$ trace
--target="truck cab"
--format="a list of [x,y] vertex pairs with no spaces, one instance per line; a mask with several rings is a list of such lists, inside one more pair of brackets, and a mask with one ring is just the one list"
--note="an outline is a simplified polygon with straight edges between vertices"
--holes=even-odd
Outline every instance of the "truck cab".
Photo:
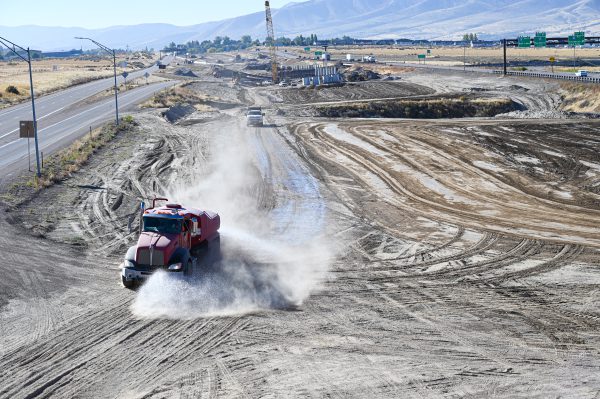
[[129,248],[122,266],[122,281],[124,286],[130,288],[146,278],[159,269],[188,275],[192,273],[194,261],[192,253],[195,248],[209,243],[218,240],[218,230],[220,226],[220,217],[217,213],[190,208],[185,208],[178,204],[168,204],[162,207],[155,207],[156,201],[167,199],[154,199],[152,208],[146,209],[142,206],[140,232],[137,244]]

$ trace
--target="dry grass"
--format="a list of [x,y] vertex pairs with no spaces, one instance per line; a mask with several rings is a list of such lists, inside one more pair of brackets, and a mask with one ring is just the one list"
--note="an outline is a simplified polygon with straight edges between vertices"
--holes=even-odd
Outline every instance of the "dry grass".
[[58,152],[44,161],[44,166],[41,178],[34,177],[27,181],[26,185],[36,190],[46,188],[69,177],[87,163],[90,157],[98,150],[107,144],[120,133],[133,129],[137,124],[131,116],[125,116],[117,128],[114,124],[110,124],[94,131],[90,134],[75,142],[69,147]]
[[378,73],[382,75],[395,75],[405,73],[413,72],[416,68],[410,67],[392,66],[381,64],[355,64],[352,68],[348,69],[351,71],[356,70],[359,68],[363,68],[371,70]]
[[563,98],[562,110],[581,113],[600,113],[600,85],[594,84],[570,83],[562,83],[560,86],[560,92]]
[[212,97],[200,94],[197,92],[187,87],[187,83],[183,85],[174,87],[162,91],[141,105],[142,108],[168,108],[178,104],[188,103],[194,105],[199,110],[204,110],[203,106],[208,101],[216,101]]

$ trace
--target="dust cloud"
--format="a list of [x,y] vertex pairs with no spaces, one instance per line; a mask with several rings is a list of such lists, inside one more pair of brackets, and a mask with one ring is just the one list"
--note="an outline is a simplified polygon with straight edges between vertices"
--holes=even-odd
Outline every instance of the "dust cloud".
[[[336,246],[331,240],[323,238],[324,212],[325,207],[316,180],[307,172],[299,178],[296,170],[287,170],[284,165],[289,165],[290,159],[278,164],[281,169],[274,172],[269,170],[275,163],[269,159],[272,155],[256,143],[260,134],[276,134],[271,131],[248,129],[233,123],[213,138],[208,164],[199,164],[193,176],[172,186],[168,197],[188,206],[217,211],[221,217],[221,248],[212,250],[202,256],[191,278],[163,272],[155,273],[139,290],[132,306],[133,313],[139,317],[184,319],[241,314],[270,309],[292,309],[301,305],[325,278]],[[283,190],[288,194],[280,199],[274,190]],[[285,179],[293,179],[292,184],[287,185]],[[272,178],[275,173],[282,179]]]

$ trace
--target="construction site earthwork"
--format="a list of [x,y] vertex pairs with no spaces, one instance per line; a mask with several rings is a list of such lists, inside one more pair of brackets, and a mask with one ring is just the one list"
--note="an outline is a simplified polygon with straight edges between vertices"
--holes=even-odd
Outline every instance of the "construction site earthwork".
[[[317,62],[341,78],[332,84],[318,85],[295,77],[280,85],[263,83],[272,78],[269,67],[256,69],[268,50],[207,54],[190,63],[178,56],[153,75],[172,84],[138,106],[124,110],[119,128],[110,124],[88,134],[64,150],[46,156],[44,167],[56,166],[55,175],[35,180],[29,172],[2,177],[0,228],[0,398],[283,398],[600,398],[600,132],[598,84],[389,63],[378,54],[376,63]],[[279,64],[290,74],[316,63],[291,50],[279,51]],[[158,260],[158,247],[172,244],[190,251],[175,261]],[[102,137],[104,141],[78,162],[77,154]],[[134,262],[157,267],[128,274]],[[165,219],[179,230],[169,234]],[[152,216],[164,223],[152,228]]]

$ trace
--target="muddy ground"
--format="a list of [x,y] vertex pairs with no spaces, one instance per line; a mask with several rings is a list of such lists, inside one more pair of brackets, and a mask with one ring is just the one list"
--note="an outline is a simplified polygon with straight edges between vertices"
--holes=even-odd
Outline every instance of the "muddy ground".
[[[354,86],[318,91],[318,99],[296,89],[242,88],[229,82],[215,82],[205,67],[195,67],[201,78],[193,89],[233,105],[200,117],[192,115],[172,125],[161,116],[162,110],[144,110],[134,115],[139,128],[118,137],[75,176],[45,191],[2,216],[0,278],[0,397],[169,398],[237,397],[542,398],[597,398],[600,394],[600,272],[600,174],[598,122],[591,120],[489,118],[424,120],[310,118],[289,111],[295,97],[304,109],[314,102],[348,101]],[[210,265],[198,260],[194,278],[182,280],[159,272],[135,292],[121,287],[118,266],[127,247],[134,244],[138,202],[158,195],[222,213],[221,259]],[[559,111],[560,99],[550,83],[482,76],[465,80],[463,75],[432,75],[413,72],[400,81],[363,84],[355,98],[493,91],[524,105],[528,117]],[[269,126],[257,129],[244,126],[243,105],[265,105]]]

